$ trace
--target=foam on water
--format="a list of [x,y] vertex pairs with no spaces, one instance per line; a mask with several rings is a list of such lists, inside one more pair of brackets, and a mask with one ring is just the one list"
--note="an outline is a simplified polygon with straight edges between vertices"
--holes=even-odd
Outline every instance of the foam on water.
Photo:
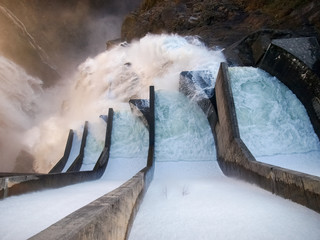
[[250,240],[263,239],[320,239],[320,215],[313,211],[302,206],[272,194],[253,185],[230,178],[224,177],[216,161],[203,161],[201,162],[156,162],[154,177],[140,207],[132,227],[129,239],[133,240],[156,239],[154,240],[177,239],[193,240],[198,239],[206,240],[213,239],[246,239]]
[[89,123],[87,139],[85,148],[84,149],[84,156],[82,165],[80,171],[93,170],[94,167],[104,147],[106,123],[103,119],[99,118],[97,121]]
[[[309,118],[303,105],[293,93],[283,84],[279,80],[260,69],[249,67],[235,67],[229,69],[230,76],[233,95],[239,127],[240,134],[242,139],[256,158],[272,163],[278,162],[282,167],[290,167],[290,161],[286,156],[299,154],[300,164],[295,161],[292,165],[292,169],[299,170],[299,166],[305,165],[310,159],[310,173],[315,174],[314,167],[317,164],[317,175],[320,175],[320,161],[313,161],[320,158],[320,143],[314,131]],[[287,159],[287,165],[281,160],[281,156]],[[279,161],[271,160],[271,156]],[[305,168],[300,168],[308,172]]]
[[156,92],[155,105],[155,157],[156,161],[206,161],[215,159],[215,148],[213,136],[206,117],[202,111],[197,105],[182,94],[177,92],[159,91]]

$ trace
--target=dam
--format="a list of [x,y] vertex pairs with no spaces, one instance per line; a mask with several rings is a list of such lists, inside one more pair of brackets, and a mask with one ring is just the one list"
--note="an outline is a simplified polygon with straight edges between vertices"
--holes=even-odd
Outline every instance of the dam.
[[[236,236],[249,239],[266,238],[300,239],[306,236],[310,239],[318,239],[320,235],[318,227],[320,222],[319,209],[319,140],[307,112],[293,93],[280,87],[267,91],[265,85],[253,81],[260,77],[268,82],[279,80],[256,68],[228,67],[221,52],[207,52],[197,39],[190,40],[174,35],[149,36],[139,40],[143,47],[137,43],[127,47],[119,46],[82,65],[82,76],[75,85],[80,91],[75,93],[77,98],[68,102],[69,110],[86,101],[79,97],[84,96],[95,101],[82,107],[90,113],[74,130],[67,160],[60,173],[25,175],[3,174],[1,179],[3,199],[0,206],[3,215],[0,229],[5,239],[102,239],[157,239],[232,238]],[[267,103],[252,99],[253,95],[272,101],[274,91],[281,91],[280,96],[291,101],[273,100],[281,105],[272,104],[267,109]],[[150,49],[152,61],[142,62],[137,61],[135,49],[143,56],[150,54]],[[120,66],[106,66],[101,63],[115,56]],[[106,84],[104,92],[94,80],[96,76]],[[270,122],[266,115],[271,113],[276,117],[284,117]],[[137,81],[139,88],[139,96],[131,86]],[[268,131],[264,127],[273,127],[281,132]],[[279,138],[286,143],[276,141],[282,132],[289,134]],[[98,114],[93,116],[93,108],[98,108]],[[97,70],[99,64],[103,65],[103,70]],[[237,91],[237,84],[245,91]],[[156,41],[156,49],[150,47]],[[182,68],[175,62],[183,62]],[[45,169],[45,165],[39,165],[39,169]],[[292,125],[293,133],[287,130]],[[106,96],[109,102],[104,106]],[[107,116],[105,122],[100,116]],[[280,127],[285,126],[288,133]],[[86,127],[89,134],[84,134]],[[246,76],[243,71],[249,72]]]

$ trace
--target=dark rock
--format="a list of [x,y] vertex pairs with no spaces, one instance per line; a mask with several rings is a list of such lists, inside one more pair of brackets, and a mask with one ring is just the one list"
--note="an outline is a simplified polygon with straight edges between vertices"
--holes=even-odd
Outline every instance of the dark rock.
[[303,36],[303,34],[295,33],[291,31],[287,30],[283,30],[263,29],[265,30],[260,30],[248,35],[242,39],[226,48],[224,51],[224,53],[227,58],[228,62],[233,65],[256,66],[259,62],[267,49],[267,48],[273,39],[279,39],[295,37]]
[[320,55],[320,49],[316,39],[314,38],[292,38],[290,39],[277,39],[272,41],[268,49],[259,66],[261,68],[265,70],[274,76],[275,76],[293,91],[305,107],[309,116],[311,122],[316,133],[320,140],[320,125],[319,110],[320,88],[320,84],[319,69],[314,69],[314,66],[319,63]]
[[[227,47],[248,35],[261,29],[279,29],[282,31],[288,30],[298,36],[310,36],[318,35],[320,27],[319,15],[320,9],[320,3],[314,0],[309,3],[303,2],[298,5],[294,2],[286,1],[282,1],[280,5],[276,4],[276,0],[268,2],[262,1],[255,2],[243,0],[226,0],[222,1],[212,0],[205,0],[201,1],[191,0],[178,1],[168,0],[145,0],[141,8],[137,11],[127,16],[123,23],[121,35],[122,39],[130,41],[142,37],[148,33],[177,33],[184,36],[189,35],[197,35],[201,37],[206,44],[210,47],[214,46]],[[248,61],[255,64],[260,58],[262,53],[259,49],[265,49],[266,42],[263,37],[254,44],[259,46],[254,51],[254,56]],[[252,49],[250,53],[252,56]]]

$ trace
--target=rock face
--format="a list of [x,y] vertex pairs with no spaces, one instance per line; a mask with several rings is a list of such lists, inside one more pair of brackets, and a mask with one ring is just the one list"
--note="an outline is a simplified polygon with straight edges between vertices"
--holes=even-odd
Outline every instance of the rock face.
[[320,3],[317,1],[284,1],[276,0],[270,1],[260,0],[256,1],[242,0],[204,0],[200,1],[194,0],[144,0],[139,9],[127,16],[123,23],[122,28],[121,36],[123,40],[131,41],[133,39],[142,37],[149,32],[152,33],[159,33],[163,32],[172,33],[176,33],[184,35],[199,35],[207,45],[212,46],[216,45],[225,47],[239,40],[248,34],[263,28],[284,29],[294,30],[296,32],[306,32],[315,34],[319,33],[320,25]]
[[269,46],[267,51],[259,65],[260,68],[265,70],[274,76],[275,76],[293,91],[305,107],[316,134],[320,140],[320,119],[319,115],[320,83],[319,62],[320,58],[320,48],[316,38],[291,38],[289,39],[274,39]]

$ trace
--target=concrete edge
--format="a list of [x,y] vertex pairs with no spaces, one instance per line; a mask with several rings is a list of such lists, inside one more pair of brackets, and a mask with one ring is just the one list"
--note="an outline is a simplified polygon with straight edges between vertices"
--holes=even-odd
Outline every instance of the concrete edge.
[[118,188],[103,196],[69,215],[41,232],[30,238],[34,240],[45,239],[57,239],[61,240],[66,239],[110,239],[114,240],[121,239],[126,239],[128,232],[128,227],[132,218],[132,214],[137,212],[144,195],[152,179],[153,173],[153,167],[146,167]]
[[50,173],[57,173],[62,172],[66,164],[69,157],[73,142],[73,139],[74,133],[72,129],[70,129],[64,153],[63,157],[59,160],[56,164],[49,172]]
[[66,172],[72,172],[79,171],[81,168],[83,162],[84,154],[84,149],[86,145],[87,138],[88,132],[88,121],[85,122],[85,123],[83,132],[81,142],[79,153],[78,155],[71,165],[67,170]]

